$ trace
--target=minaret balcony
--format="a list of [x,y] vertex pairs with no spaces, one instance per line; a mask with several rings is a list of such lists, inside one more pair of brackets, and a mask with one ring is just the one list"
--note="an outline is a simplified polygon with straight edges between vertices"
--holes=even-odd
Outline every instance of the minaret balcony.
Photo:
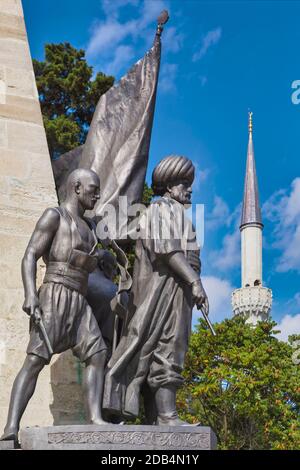
[[245,287],[234,290],[232,294],[232,307],[234,315],[242,315],[247,318],[247,322],[255,324],[258,321],[264,321],[268,319],[269,315],[272,305],[272,290],[268,288],[260,286],[248,286],[250,287]]

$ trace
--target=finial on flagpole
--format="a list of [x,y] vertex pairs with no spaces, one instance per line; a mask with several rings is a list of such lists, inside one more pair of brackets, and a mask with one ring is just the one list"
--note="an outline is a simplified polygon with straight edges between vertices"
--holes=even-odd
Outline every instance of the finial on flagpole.
[[252,133],[253,125],[252,118],[253,112],[249,111],[248,112],[248,116],[249,120],[248,121],[248,125],[249,133]]
[[160,37],[164,28],[163,27],[167,22],[169,19],[169,14],[167,10],[163,10],[160,14],[157,19],[157,26],[156,35]]

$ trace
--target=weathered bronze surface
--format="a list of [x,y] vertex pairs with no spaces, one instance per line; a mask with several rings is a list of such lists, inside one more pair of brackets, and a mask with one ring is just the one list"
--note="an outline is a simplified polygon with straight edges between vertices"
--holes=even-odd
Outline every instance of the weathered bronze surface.
[[[200,267],[199,248],[190,222],[184,217],[184,205],[191,202],[192,184],[194,177],[194,166],[189,159],[179,156],[171,156],[162,160],[153,172],[152,185],[155,195],[163,197],[154,201],[143,215],[140,224],[143,229],[149,228],[150,237],[141,236],[136,245],[136,257],[133,276],[133,283],[125,327],[120,341],[109,362],[105,382],[103,407],[111,412],[124,417],[135,417],[139,415],[141,393],[144,395],[145,410],[148,424],[169,425],[188,425],[178,418],[176,407],[176,391],[183,381],[181,374],[191,329],[192,310],[195,302],[200,309],[203,305],[208,313],[208,301],[200,279]],[[182,235],[181,224],[184,219],[186,229]],[[170,229],[165,238],[163,231],[168,225]]]
[[[38,221],[27,248],[22,263],[22,276],[25,294],[23,309],[30,317],[31,329],[26,359],[13,385],[7,423],[2,440],[17,440],[20,420],[35,389],[37,378],[43,367],[51,361],[51,348],[53,353],[59,353],[71,348],[75,356],[86,364],[84,375],[84,387],[86,404],[89,421],[96,424],[103,424],[101,409],[101,401],[103,386],[104,370],[107,348],[91,308],[85,298],[88,287],[88,277],[96,268],[98,261],[98,242],[92,222],[84,217],[84,211],[93,209],[100,195],[100,182],[98,176],[91,170],[78,169],[70,174],[67,181],[67,193],[65,201],[60,207],[47,209]],[[39,293],[36,288],[36,270],[37,260],[43,256],[46,263],[46,273]],[[40,325],[42,320],[45,334],[41,334]],[[45,340],[45,335],[50,343],[50,349]]]

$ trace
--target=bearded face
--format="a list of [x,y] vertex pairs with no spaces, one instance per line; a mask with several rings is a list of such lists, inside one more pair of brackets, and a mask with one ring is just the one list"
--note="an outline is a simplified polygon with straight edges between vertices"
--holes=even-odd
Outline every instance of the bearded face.
[[191,160],[186,157],[178,155],[171,155],[164,158],[155,168],[152,175],[152,188],[155,195],[159,196],[163,196],[167,191],[172,198],[183,204],[189,204],[191,201],[191,195],[192,191],[191,186],[194,179],[195,172],[195,168]]
[[169,186],[168,187],[168,192],[171,198],[184,205],[188,205],[191,204],[192,186],[190,182],[184,181],[180,181],[178,182],[173,184]]

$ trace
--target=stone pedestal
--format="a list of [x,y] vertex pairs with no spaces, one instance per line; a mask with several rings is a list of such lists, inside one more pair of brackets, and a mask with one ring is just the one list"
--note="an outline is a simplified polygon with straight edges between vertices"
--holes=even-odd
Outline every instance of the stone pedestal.
[[123,425],[114,425],[110,424],[105,426],[87,425],[61,426],[46,427],[42,428],[37,427],[25,428],[21,430],[20,435],[21,449],[26,450],[137,450],[188,450],[192,451],[216,449],[217,444],[216,437],[210,427],[179,426],[175,427],[167,426]]
[[15,441],[0,441],[0,451],[3,450],[15,450],[16,446],[14,442]]

